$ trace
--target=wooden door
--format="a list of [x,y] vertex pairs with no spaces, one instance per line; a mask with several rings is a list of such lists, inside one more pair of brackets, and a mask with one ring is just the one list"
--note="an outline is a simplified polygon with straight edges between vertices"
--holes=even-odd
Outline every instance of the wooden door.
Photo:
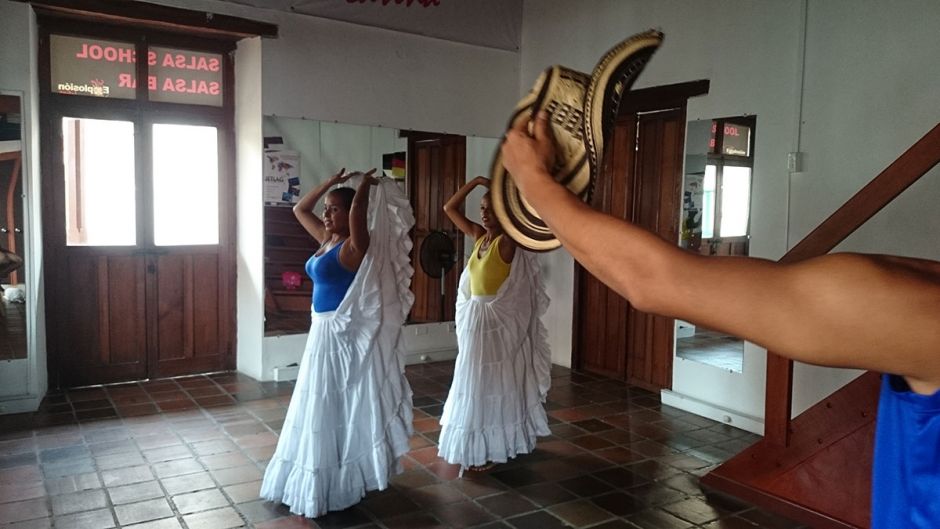
[[[134,112],[74,108],[62,113],[50,112],[44,122],[44,237],[48,348],[50,355],[50,385],[66,387],[214,371],[234,368],[233,231],[233,169],[227,162],[231,140],[224,127],[179,116],[142,115]],[[202,171],[208,184],[190,188],[172,180],[172,173],[181,167],[179,160],[212,168]],[[208,213],[196,222],[180,223],[177,219],[192,219],[192,208],[174,208],[173,197],[201,191]],[[202,143],[198,152],[167,152],[167,139],[196,132]]]
[[[425,133],[410,133],[408,144],[408,180],[409,194],[416,218],[413,236],[412,262],[415,270],[411,288],[415,295],[415,301],[409,318],[412,323],[454,321],[457,283],[462,268],[463,244],[464,237],[443,212],[443,204],[465,183],[466,157],[465,137],[461,136]],[[434,231],[442,231],[450,237],[454,244],[457,261],[442,278],[432,277],[441,273],[423,270],[420,257],[421,246],[427,236]]]
[[[621,115],[613,132],[611,146],[595,195],[595,204],[600,210],[641,226],[671,242],[678,241],[678,207],[681,196],[681,177],[685,122],[684,106],[668,110]],[[634,384],[652,389],[671,387],[672,364],[673,320],[640,312],[579,266],[576,270],[576,311],[575,342],[576,365],[586,370],[623,379]]]

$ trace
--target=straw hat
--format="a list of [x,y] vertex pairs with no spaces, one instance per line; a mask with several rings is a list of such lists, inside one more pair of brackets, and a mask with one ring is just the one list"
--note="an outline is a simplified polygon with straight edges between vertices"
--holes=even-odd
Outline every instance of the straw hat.
[[[610,134],[623,96],[629,89],[663,38],[662,32],[651,30],[633,36],[617,44],[600,59],[590,76],[559,65],[550,67],[541,74],[528,94],[519,101],[507,127],[511,129],[521,121],[529,122],[541,109],[547,111],[556,149],[556,165],[553,171],[554,178],[589,203],[604,154],[605,142]],[[498,148],[492,164],[490,190],[494,212],[505,232],[523,247],[537,251],[547,251],[559,247],[560,243],[531,206],[523,199],[503,166],[501,153]]]

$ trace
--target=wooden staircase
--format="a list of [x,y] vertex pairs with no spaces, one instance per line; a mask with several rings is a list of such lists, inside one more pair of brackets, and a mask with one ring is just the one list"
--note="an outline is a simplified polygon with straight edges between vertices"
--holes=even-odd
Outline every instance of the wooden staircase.
[[[309,314],[311,305],[312,283],[304,269],[306,261],[318,248],[318,242],[311,237],[295,218],[291,207],[269,205],[264,207],[265,303],[266,319],[275,318],[286,313],[298,313]],[[282,275],[286,270],[301,273],[302,282],[299,288],[291,290],[285,287],[282,280]]]
[[[828,529],[867,528],[870,524],[870,492],[874,429],[880,379],[877,373],[866,373],[795,418],[791,419],[793,361],[768,351],[767,365],[764,438],[702,478],[703,485],[737,496],[754,504],[816,528]],[[940,162],[940,124],[938,124],[784,256],[781,262],[794,262],[827,253],[906,189]]]

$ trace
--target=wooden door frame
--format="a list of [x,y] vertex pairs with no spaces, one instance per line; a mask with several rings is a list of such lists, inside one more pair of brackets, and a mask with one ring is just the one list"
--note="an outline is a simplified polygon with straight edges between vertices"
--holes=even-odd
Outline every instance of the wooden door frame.
[[[145,27],[118,27],[110,17],[97,20],[90,16],[59,18],[60,13],[38,9],[39,43],[38,63],[42,175],[39,190],[54,201],[63,199],[60,188],[55,187],[55,150],[61,148],[59,118],[67,115],[104,117],[113,116],[129,120],[140,126],[170,117],[177,123],[196,122],[217,127],[219,131],[219,240],[217,253],[226,283],[219,283],[219,338],[222,369],[230,370],[236,367],[235,348],[236,318],[234,293],[236,285],[235,269],[236,247],[235,214],[234,53],[237,37],[232,35],[174,33]],[[77,95],[56,94],[51,91],[50,34],[75,36],[133,43],[139,57],[147,57],[147,47],[154,45],[216,53],[222,56],[223,101],[221,107],[148,101],[148,82],[137,82],[135,100],[106,99]],[[139,179],[135,199],[138,219],[148,219],[149,206],[146,201],[152,181],[146,163],[152,156],[143,150],[144,141],[135,140],[135,173]],[[42,208],[44,260],[57,254],[54,248],[65,246],[65,233],[54,228],[60,225],[54,205]],[[152,353],[153,311],[148,302],[146,317],[147,339],[146,369],[148,377],[174,374],[161,372],[156,366],[156,355]],[[60,370],[66,365],[58,356],[55,338],[49,341],[47,368],[50,387],[60,387]],[[137,245],[153,242],[146,229],[149,219],[137,224]],[[142,60],[135,63],[136,80],[148,79],[148,64]],[[58,305],[47,288],[46,312],[54,314]],[[123,248],[111,249],[99,247],[98,252],[119,255],[127,251]],[[53,262],[44,274],[57,273],[53,268],[62,264]],[[136,134],[150,135],[150,131],[136,130]],[[47,339],[55,335],[47,330]]]
[[[693,81],[634,90],[625,95],[618,110],[618,119],[639,113],[681,108],[684,116],[688,98],[707,94],[711,81],[706,79]],[[582,317],[588,317],[591,309],[581,306],[579,293],[581,289],[580,278],[581,267],[575,260],[573,274],[572,335],[571,348],[572,352],[571,365],[578,369],[582,367],[582,354],[580,350],[581,331],[578,323]],[[602,173],[597,177],[602,178],[609,174],[610,156],[607,148],[602,165]],[[670,367],[669,378],[671,382],[671,368],[674,351],[670,351],[669,359],[665,359]],[[679,178],[680,186],[677,192],[681,195],[682,168],[684,164],[679,164]],[[592,201],[591,206],[600,211],[604,211],[597,203],[596,194]],[[628,368],[625,361],[623,379]],[[678,195],[677,200],[682,198]]]
[[[447,199],[466,182],[466,136],[420,131],[402,131],[400,135],[407,138],[407,188],[410,201],[415,212],[416,227],[412,229],[413,248],[412,252],[415,275],[412,281],[412,291],[416,293],[416,302],[409,316],[409,323],[440,323],[454,320],[456,297],[460,274],[463,268],[464,236],[443,213],[443,206]],[[417,175],[418,171],[416,153],[419,142],[450,142],[459,143],[464,147],[460,155],[453,190],[440,196],[441,200],[437,226],[429,226],[429,231],[441,230],[454,239],[455,254],[457,261],[445,276],[445,287],[450,294],[444,296],[444,311],[428,310],[428,316],[413,320],[416,311],[422,306],[418,296],[421,283],[427,281],[440,281],[425,274],[420,264],[417,222],[423,207],[431,208],[431,204],[422,204],[420,197],[416,197]],[[436,320],[429,317],[437,312],[441,312]],[[440,192],[442,183],[435,187]]]

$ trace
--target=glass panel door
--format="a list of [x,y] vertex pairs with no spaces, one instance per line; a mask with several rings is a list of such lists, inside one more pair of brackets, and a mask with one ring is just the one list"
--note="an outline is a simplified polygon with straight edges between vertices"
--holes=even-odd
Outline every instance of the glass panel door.
[[63,117],[62,125],[65,207],[65,225],[67,246],[136,246],[135,128],[132,122],[124,121]]
[[219,200],[218,133],[216,127],[173,124],[154,124],[152,131],[153,159],[153,212],[154,245],[159,246],[214,245],[219,243]]

